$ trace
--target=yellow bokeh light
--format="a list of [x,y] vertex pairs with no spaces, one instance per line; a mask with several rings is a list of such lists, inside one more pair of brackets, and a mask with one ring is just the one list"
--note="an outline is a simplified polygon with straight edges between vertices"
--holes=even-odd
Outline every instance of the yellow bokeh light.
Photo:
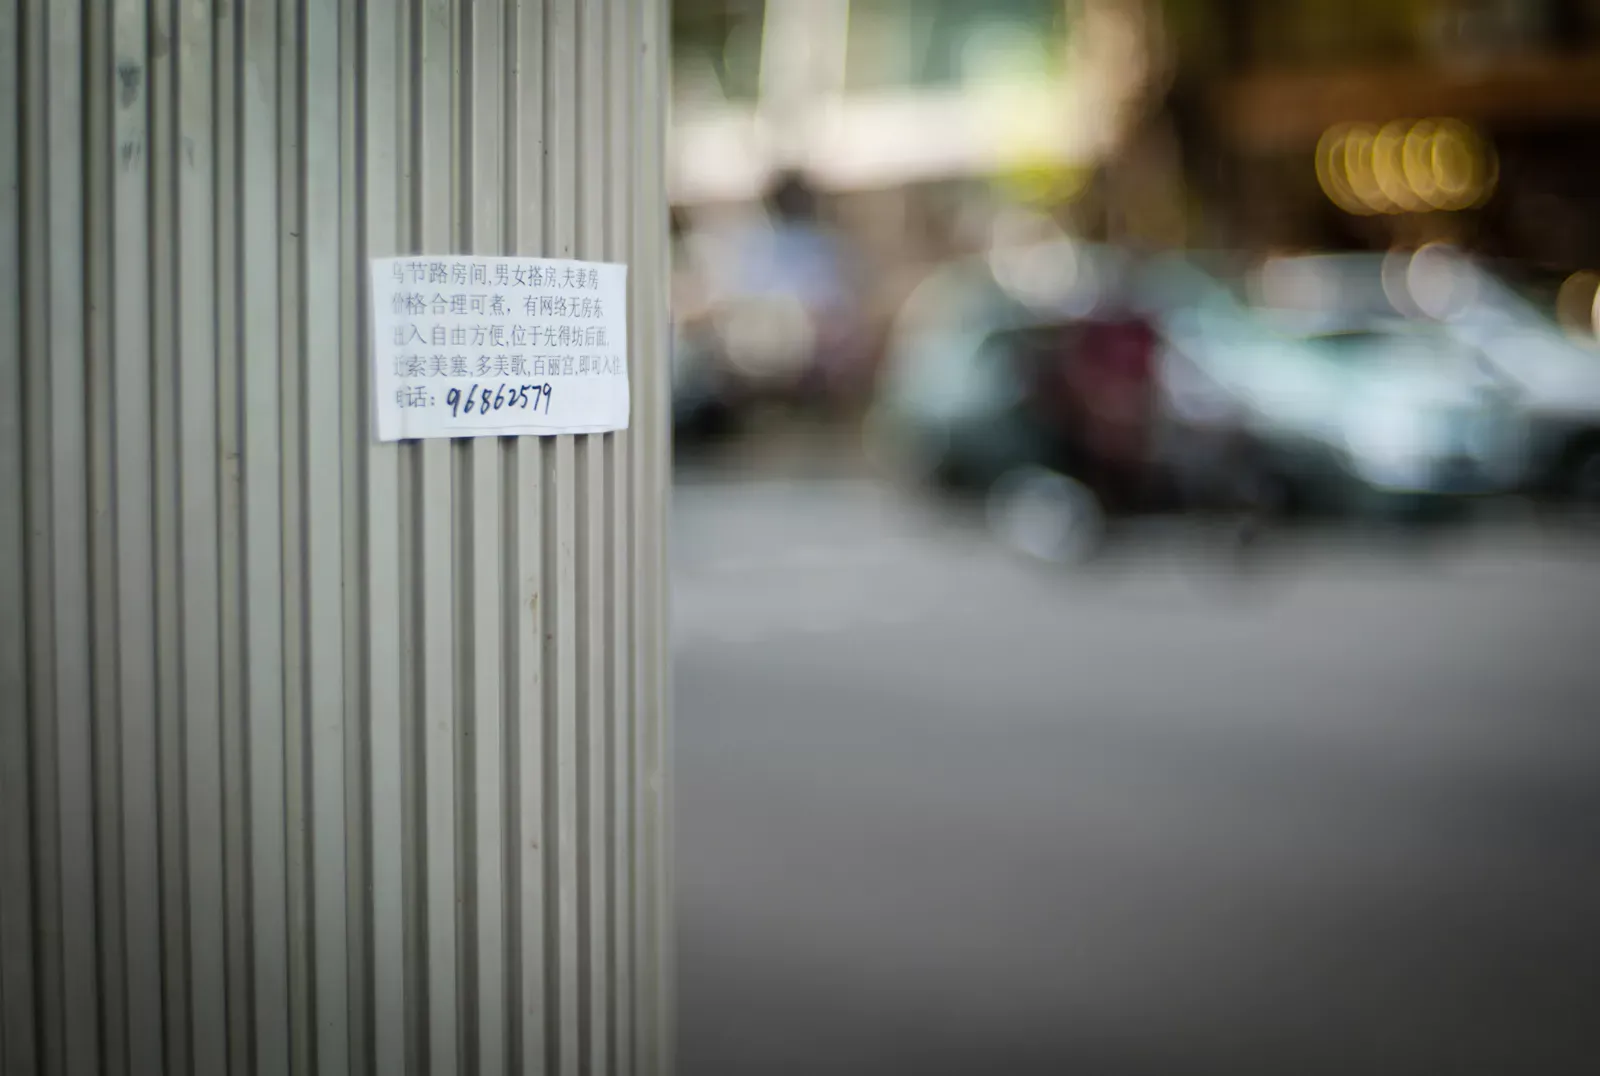
[[1397,205],[1386,196],[1377,181],[1374,160],[1376,133],[1371,127],[1360,125],[1351,128],[1345,136],[1343,157],[1345,180],[1355,195],[1371,212],[1388,213],[1396,211]]
[[1474,136],[1464,124],[1448,120],[1440,123],[1431,141],[1433,173],[1439,189],[1438,206],[1445,209],[1459,209],[1471,204],[1475,196],[1475,183],[1479,170]]
[[1433,141],[1438,126],[1433,120],[1423,120],[1411,126],[1405,137],[1402,155],[1406,183],[1422,202],[1433,209],[1443,208],[1439,200],[1439,186],[1435,177]]
[[1498,178],[1498,162],[1492,146],[1467,124],[1455,119],[1425,120],[1393,120],[1380,128],[1358,122],[1336,125],[1323,134],[1316,151],[1316,171],[1319,184],[1330,200],[1347,212],[1364,215],[1427,212],[1431,210],[1462,210],[1482,204],[1492,193]]
[[1366,215],[1372,213],[1371,209],[1364,205],[1351,189],[1345,179],[1344,154],[1344,142],[1351,125],[1341,124],[1329,129],[1319,142],[1316,157],[1316,165],[1318,180],[1325,194],[1341,209],[1352,214]]
[[1393,121],[1379,130],[1374,139],[1372,150],[1372,167],[1374,181],[1385,199],[1401,211],[1412,212],[1426,211],[1430,206],[1408,183],[1403,160],[1404,148],[1411,125],[1406,121]]

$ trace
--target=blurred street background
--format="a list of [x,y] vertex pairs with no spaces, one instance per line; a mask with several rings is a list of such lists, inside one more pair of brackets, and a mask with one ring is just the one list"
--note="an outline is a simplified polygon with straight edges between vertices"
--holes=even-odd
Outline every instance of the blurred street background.
[[1600,185],[1600,0],[676,0],[672,142],[676,483],[673,523],[680,1071],[688,1073],[1590,1073],[1600,1060],[1600,467]]

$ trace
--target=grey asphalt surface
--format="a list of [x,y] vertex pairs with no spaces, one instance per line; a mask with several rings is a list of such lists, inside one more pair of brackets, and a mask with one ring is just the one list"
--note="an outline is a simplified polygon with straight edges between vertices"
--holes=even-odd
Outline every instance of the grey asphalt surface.
[[1600,1073],[1600,549],[1512,527],[1451,540],[1425,556],[1339,541],[1289,554],[1263,577],[1236,586],[1187,541],[1146,534],[1106,565],[1076,575],[1019,564],[972,530],[858,479],[681,483],[673,512],[680,1073],[690,1076],[772,1073]]

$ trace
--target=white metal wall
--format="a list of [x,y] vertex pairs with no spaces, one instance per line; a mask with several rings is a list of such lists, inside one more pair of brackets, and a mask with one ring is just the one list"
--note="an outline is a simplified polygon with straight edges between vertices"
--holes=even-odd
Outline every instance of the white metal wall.
[[[656,1073],[670,1069],[670,960],[663,522],[668,455],[663,160],[666,0],[5,0],[0,26],[0,1074]],[[364,259],[412,251],[540,254],[629,263],[633,429],[614,435],[379,444],[370,435]]]

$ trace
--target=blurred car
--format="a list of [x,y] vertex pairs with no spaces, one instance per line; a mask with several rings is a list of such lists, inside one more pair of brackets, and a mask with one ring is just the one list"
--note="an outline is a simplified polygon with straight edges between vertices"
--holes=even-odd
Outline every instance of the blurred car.
[[[1159,272],[1187,278],[1184,302],[1166,301],[1162,315],[1164,380],[1237,415],[1250,435],[1255,463],[1294,507],[1319,512],[1400,515],[1458,506],[1461,498],[1501,492],[1516,485],[1521,468],[1522,424],[1510,385],[1484,364],[1478,350],[1437,326],[1342,300],[1346,286],[1328,287],[1327,279],[1344,277],[1347,266],[1290,259],[1271,262],[1247,301],[1236,284],[1208,273],[1189,261],[1171,258]],[[1173,395],[1171,410],[1179,426],[1196,402]]]
[[999,286],[983,260],[964,260],[935,269],[906,300],[892,332],[876,402],[868,421],[869,439],[878,454],[897,474],[944,487],[981,487],[1012,466],[1038,458],[1042,448],[1034,432],[1016,420],[1025,389],[1018,370],[999,359],[1001,333],[1037,322],[1030,310]]
[[1113,248],[1055,242],[1037,245],[1018,261],[998,264],[993,257],[955,263],[936,272],[911,296],[897,323],[872,427],[874,442],[899,471],[934,485],[982,492],[1007,539],[1059,560],[1088,551],[1110,517],[1156,512],[1223,513],[1258,526],[1263,518],[1294,513],[1411,519],[1452,514],[1466,499],[1508,489],[1518,480],[1521,421],[1508,386],[1468,347],[1433,323],[1335,308],[1320,311],[1246,300],[1244,281],[1213,261],[1172,255],[1143,260]]
[[1456,339],[1479,350],[1513,389],[1527,428],[1521,486],[1528,492],[1580,510],[1590,520],[1600,513],[1600,349],[1592,339],[1577,338],[1560,327],[1543,305],[1529,299],[1521,285],[1527,273],[1514,266],[1492,268],[1443,247],[1421,250],[1405,267],[1405,301],[1438,323]]
[[[1181,453],[1183,438],[1170,429],[1158,437],[1162,413],[1157,352],[1160,338],[1150,317],[1130,301],[1138,275],[1138,259],[1118,249],[1066,242],[1047,242],[949,265],[933,273],[909,298],[895,327],[880,394],[870,422],[872,443],[897,472],[933,487],[981,495],[991,524],[1005,541],[1045,560],[1080,560],[1097,547],[1110,520],[1180,508],[1235,506],[1236,485],[1221,481],[1175,485],[1159,452]],[[1219,467],[1232,457],[1215,454]]]

